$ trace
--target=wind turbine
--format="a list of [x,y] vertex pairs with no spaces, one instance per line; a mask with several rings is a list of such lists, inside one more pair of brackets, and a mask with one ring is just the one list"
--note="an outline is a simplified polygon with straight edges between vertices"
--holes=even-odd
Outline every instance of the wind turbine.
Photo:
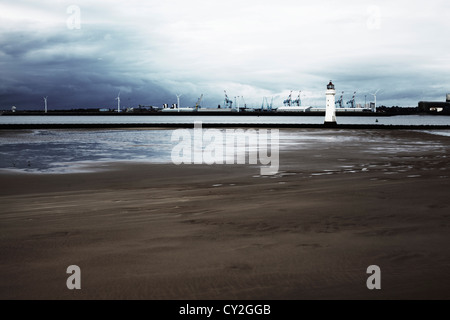
[[183,94],[179,94],[175,95],[177,96],[177,107],[179,113],[180,111],[180,98],[182,95]]
[[45,96],[47,97],[43,97],[45,105],[45,113],[47,113],[47,98],[49,97]]
[[118,111],[116,112],[120,113],[120,90],[116,99],[118,102]]
[[374,107],[372,111],[372,112],[376,112],[376,94],[381,90],[379,89],[374,93],[372,93],[370,94],[374,96]]

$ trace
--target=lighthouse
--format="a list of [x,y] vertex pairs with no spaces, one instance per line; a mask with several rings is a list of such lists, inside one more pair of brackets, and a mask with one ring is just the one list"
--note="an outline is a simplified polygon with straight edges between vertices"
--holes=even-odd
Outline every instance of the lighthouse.
[[336,116],[335,99],[335,95],[336,93],[334,85],[331,80],[327,86],[326,95],[326,104],[325,119],[324,124],[327,125],[336,125]]

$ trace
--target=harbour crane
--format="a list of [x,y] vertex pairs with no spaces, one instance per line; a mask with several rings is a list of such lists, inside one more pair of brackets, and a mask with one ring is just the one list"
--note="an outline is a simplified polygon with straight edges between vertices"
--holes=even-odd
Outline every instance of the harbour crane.
[[288,99],[284,100],[284,102],[283,102],[285,106],[288,105],[286,106],[291,106],[292,98],[292,90],[289,95]]
[[196,111],[200,108],[200,104],[202,100],[203,96],[203,95],[202,93],[198,100],[194,108]]
[[294,104],[292,105],[301,106],[301,91],[299,91],[299,95],[298,95],[297,99],[292,102]]
[[225,108],[230,108],[231,110],[233,102],[233,101],[229,99],[225,90],[224,89],[225,94],[224,105]]
[[355,99],[356,91],[355,91],[351,100],[347,101],[346,104],[350,104],[351,109],[352,108],[355,108]]
[[343,97],[344,91],[342,91],[342,93],[340,97],[336,102],[335,105],[336,103],[339,107],[340,108],[344,107],[343,106]]

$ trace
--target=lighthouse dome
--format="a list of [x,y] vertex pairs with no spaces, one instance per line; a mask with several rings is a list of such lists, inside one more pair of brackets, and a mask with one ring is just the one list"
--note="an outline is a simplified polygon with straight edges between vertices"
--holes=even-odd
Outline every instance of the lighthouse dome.
[[335,88],[334,85],[330,79],[329,85],[328,83],[327,88],[327,89],[332,90],[336,89]]

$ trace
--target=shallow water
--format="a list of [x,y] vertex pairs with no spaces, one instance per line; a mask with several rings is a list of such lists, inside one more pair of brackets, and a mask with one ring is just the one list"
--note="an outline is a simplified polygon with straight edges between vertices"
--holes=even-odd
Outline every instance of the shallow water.
[[[215,152],[220,151],[220,158],[225,164],[232,157],[232,162],[244,154],[245,164],[261,165],[261,155],[267,155],[271,161],[275,159],[272,153],[280,151],[312,150],[315,158],[320,160],[322,156],[320,151],[339,148],[339,146],[368,146],[362,152],[368,154],[384,154],[388,156],[394,154],[417,152],[441,148],[440,143],[416,141],[413,145],[407,141],[390,139],[355,130],[304,130],[227,129],[203,130],[203,139],[199,147],[194,143],[195,129],[121,129],[77,130],[50,129],[48,130],[0,130],[0,169],[7,170],[41,173],[59,173],[89,171],[94,163],[96,170],[101,168],[101,163],[123,161],[162,163],[174,163],[173,150],[185,139],[192,148],[189,160],[194,160],[200,152],[203,164],[218,158],[208,158],[212,153],[205,152],[213,146]],[[215,132],[214,140],[206,140],[206,132]],[[336,159],[336,165],[346,166],[346,159]],[[244,134],[248,137],[242,143],[233,143]],[[254,154],[258,161],[250,164],[250,153]],[[187,138],[180,139],[175,133],[187,133]],[[227,145],[227,137],[231,137],[233,145]],[[264,132],[268,133],[265,140],[259,139]],[[273,135],[276,131],[279,135],[278,139]],[[331,170],[335,168],[323,168]]]
[[3,132],[0,138],[1,151],[0,168],[19,169],[29,172],[54,172],[81,171],[92,162],[125,161],[135,161],[166,162],[171,149],[170,140],[171,131],[165,130],[149,130],[145,131],[137,130],[132,131],[126,130],[22,130],[18,131]]

